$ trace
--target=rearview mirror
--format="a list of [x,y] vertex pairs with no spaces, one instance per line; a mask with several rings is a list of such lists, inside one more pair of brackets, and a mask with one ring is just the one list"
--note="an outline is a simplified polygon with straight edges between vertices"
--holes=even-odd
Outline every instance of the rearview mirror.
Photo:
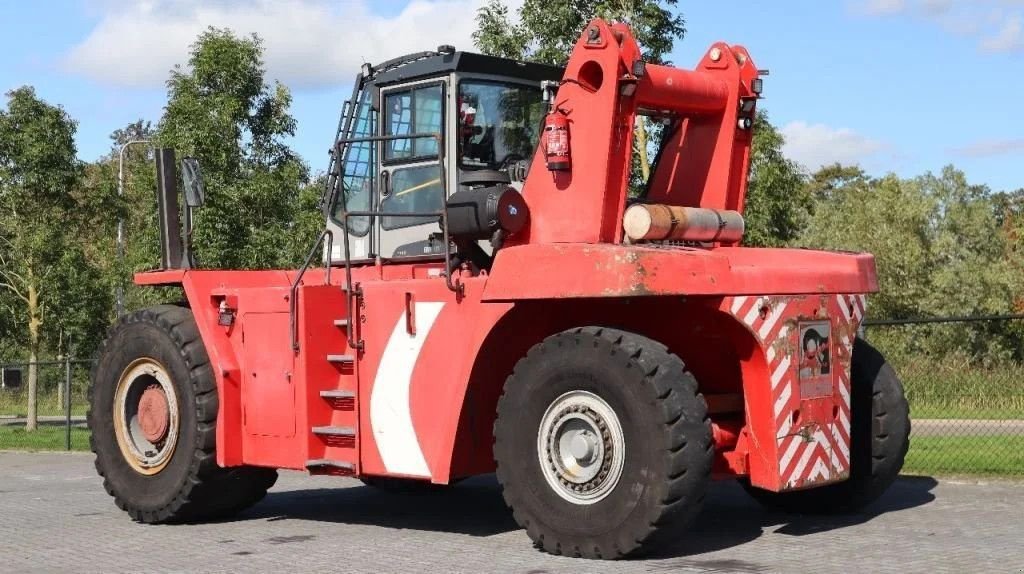
[[182,175],[184,186],[185,204],[190,207],[201,207],[205,201],[205,186],[203,181],[199,161],[194,158],[188,157],[182,159],[181,163]]

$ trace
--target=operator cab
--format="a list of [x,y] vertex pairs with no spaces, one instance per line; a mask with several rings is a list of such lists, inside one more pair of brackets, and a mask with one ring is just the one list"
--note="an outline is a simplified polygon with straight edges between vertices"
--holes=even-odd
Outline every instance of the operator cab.
[[365,65],[356,79],[352,99],[344,106],[326,183],[327,225],[336,237],[328,260],[335,264],[344,263],[345,212],[380,212],[382,216],[347,216],[349,261],[435,259],[445,255],[437,216],[413,215],[441,211],[447,198],[465,187],[499,184],[520,187],[539,139],[546,108],[542,100],[541,81],[559,81],[564,71],[560,68],[465,52],[444,45],[435,52],[416,53],[375,66]]

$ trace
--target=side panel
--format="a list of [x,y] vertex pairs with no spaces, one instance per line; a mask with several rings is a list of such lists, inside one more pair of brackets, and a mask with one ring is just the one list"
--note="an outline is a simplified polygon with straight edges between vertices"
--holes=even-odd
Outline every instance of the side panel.
[[365,304],[360,313],[373,318],[360,324],[366,348],[359,362],[360,376],[359,391],[364,407],[360,413],[362,473],[373,475],[392,475],[428,478],[435,482],[448,482],[456,432],[471,369],[482,341],[511,304],[485,304],[480,301],[484,278],[465,280],[465,295],[459,299],[438,279],[372,282],[362,284]]
[[864,295],[851,295],[728,297],[722,300],[720,308],[740,321],[759,343],[761,355],[747,359],[752,363],[764,362],[761,369],[744,368],[744,392],[746,405],[750,480],[754,485],[774,491],[800,489],[845,480],[849,474],[850,414],[850,363],[853,342],[865,308]]
[[[293,272],[277,271],[178,271],[173,273],[151,273],[135,275],[136,284],[172,284],[180,281],[195,317],[217,381],[219,398],[217,433],[217,463],[222,466],[237,466],[245,463],[245,445],[252,439],[243,430],[243,410],[242,403],[244,376],[242,329],[237,320],[227,325],[219,324],[219,311],[222,302],[234,312],[236,318],[248,313],[279,313],[288,311],[288,303],[285,297]],[[293,440],[265,436],[266,440],[289,443]],[[284,323],[278,330],[287,332],[287,313]]]
[[866,254],[843,253],[798,249],[745,248],[722,247],[711,249],[669,246],[564,243],[506,247],[497,253],[484,296],[484,301],[581,298],[609,298],[663,295],[695,295],[722,296],[776,294],[836,293],[870,293],[878,290],[873,256]]
[[295,388],[292,378],[294,356],[291,349],[287,330],[280,328],[288,323],[288,314],[277,312],[250,312],[241,316],[244,345],[243,357],[243,427],[247,435],[293,437],[296,431],[296,405]]

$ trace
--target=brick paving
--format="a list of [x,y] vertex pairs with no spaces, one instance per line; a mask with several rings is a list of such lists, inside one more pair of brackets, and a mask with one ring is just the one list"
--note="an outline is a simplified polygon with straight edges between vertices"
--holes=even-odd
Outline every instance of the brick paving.
[[430,572],[595,573],[736,572],[740,573],[825,572],[1024,572],[1024,483],[937,481],[930,478],[904,478],[866,513],[839,518],[797,517],[765,512],[732,483],[715,484],[697,527],[667,554],[643,560],[597,562],[549,556],[534,550],[505,508],[493,476],[468,480],[439,495],[396,495],[377,491],[353,480],[285,473],[268,498],[236,519],[216,524],[157,526],[133,524],[103,491],[88,454],[41,454],[0,452],[0,572],[365,572],[369,573]]

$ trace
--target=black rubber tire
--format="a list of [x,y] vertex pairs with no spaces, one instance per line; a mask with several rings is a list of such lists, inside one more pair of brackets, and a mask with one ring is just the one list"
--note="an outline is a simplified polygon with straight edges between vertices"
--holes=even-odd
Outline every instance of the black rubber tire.
[[851,463],[850,478],[842,482],[807,490],[777,493],[766,491],[743,483],[748,492],[759,502],[769,508],[795,514],[838,514],[854,512],[863,508],[881,496],[895,481],[903,465],[908,448],[911,425],[908,405],[901,382],[882,354],[865,341],[858,338],[854,344],[851,367]]
[[[494,427],[494,454],[503,495],[518,524],[526,529],[535,546],[549,553],[598,559],[614,559],[654,549],[668,542],[678,542],[678,534],[700,511],[710,479],[713,453],[712,434],[706,404],[694,377],[687,371],[681,359],[651,339],[625,331],[596,327],[583,327],[553,335],[533,347],[517,364],[504,386]],[[542,474],[536,441],[544,413],[556,398],[572,390],[589,391],[604,400],[614,410],[622,427],[626,450],[623,472],[616,487],[604,498],[587,506],[568,502],[552,489]]]
[[[90,442],[97,470],[104,479],[104,488],[115,500],[116,505],[138,522],[153,523],[209,520],[230,516],[254,504],[264,497],[277,478],[276,469],[249,467],[222,468],[217,466],[215,452],[218,399],[214,376],[192,312],[182,306],[162,305],[135,312],[120,319],[101,346],[91,375],[92,383],[89,392],[90,410],[87,416],[91,434]],[[177,445],[167,465],[154,475],[145,475],[135,470],[123,457],[114,432],[114,396],[118,381],[127,366],[142,356],[154,359],[166,369],[178,400],[180,424]]]

